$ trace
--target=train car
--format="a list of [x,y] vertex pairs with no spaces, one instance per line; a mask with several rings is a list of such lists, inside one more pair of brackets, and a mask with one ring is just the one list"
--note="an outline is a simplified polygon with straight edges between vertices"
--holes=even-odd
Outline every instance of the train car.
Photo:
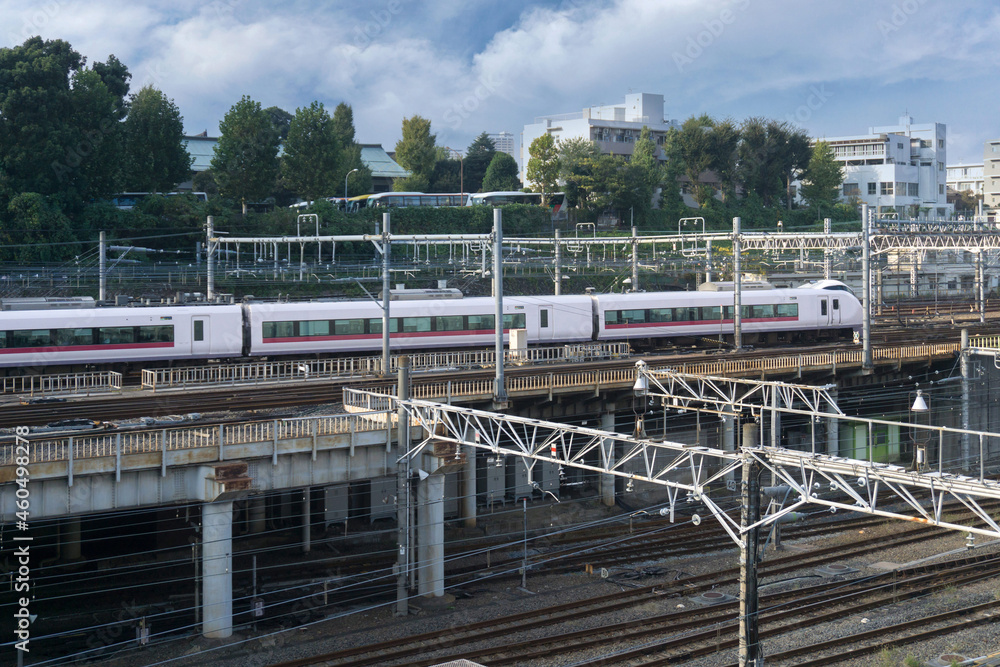
[[[662,339],[703,338],[732,341],[734,325],[734,296],[732,292],[697,291],[693,292],[611,294],[597,296],[598,340],[628,340],[639,346],[653,346]],[[861,304],[849,291],[830,291],[829,286],[824,289],[789,289],[749,290],[741,294],[741,328],[744,344],[760,344],[797,341],[851,339],[855,330],[861,325]]]
[[242,317],[239,305],[208,305],[202,306],[124,307],[65,310],[36,310],[0,312],[0,368],[30,368],[56,366],[67,367],[154,361],[240,357],[243,351]]
[[[257,356],[292,354],[371,352],[381,350],[383,317],[381,308],[373,300],[292,304],[274,304],[254,303],[246,305],[250,355]],[[450,348],[492,345],[495,334],[495,304],[492,298],[477,297],[449,300],[391,302],[390,340],[393,349]],[[593,312],[591,296],[513,297],[504,299],[504,329],[525,328],[529,344],[555,344],[591,340],[593,332]]]

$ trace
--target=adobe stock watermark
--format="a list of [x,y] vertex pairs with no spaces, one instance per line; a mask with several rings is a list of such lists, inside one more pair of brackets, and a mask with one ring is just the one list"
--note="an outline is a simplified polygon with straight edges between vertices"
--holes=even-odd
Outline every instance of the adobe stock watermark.
[[504,79],[499,75],[494,73],[481,76],[478,83],[471,92],[460,101],[455,104],[443,114],[443,118],[453,130],[459,128],[466,119],[479,108],[484,102],[497,93],[498,88],[503,85]]
[[744,12],[751,6],[751,0],[736,0],[732,5],[721,10],[716,17],[702,22],[704,29],[695,34],[688,37],[686,45],[683,51],[674,51],[673,59],[679,73],[683,73],[685,68],[691,65],[711,46],[722,36],[727,26],[732,25],[738,19],[738,12]]
[[382,34],[391,23],[394,17],[402,11],[402,0],[389,0],[386,4],[384,9],[370,9],[371,20],[365,20],[362,24],[355,26],[353,31],[354,39],[354,44],[358,49],[363,50],[369,46],[373,40]]
[[790,124],[802,125],[810,120],[815,112],[822,108],[833,94],[826,88],[826,84],[818,84],[810,87],[810,92],[805,101],[805,103],[796,108],[794,112],[786,114],[786,121]]
[[927,3],[927,0],[904,0],[901,2],[894,4],[888,21],[884,19],[879,19],[876,24],[883,37],[887,39],[890,34],[897,32],[905,25],[906,25],[912,16],[916,14],[923,5]]
[[231,17],[235,9],[238,5],[242,4],[243,0],[213,0],[208,6],[209,9],[214,10],[218,18],[226,18]]
[[12,30],[8,33],[8,40],[11,46],[19,44],[31,37],[40,34],[42,29],[59,14],[63,7],[63,3],[59,0],[49,0],[42,3],[37,3],[31,11],[26,13],[19,32]]

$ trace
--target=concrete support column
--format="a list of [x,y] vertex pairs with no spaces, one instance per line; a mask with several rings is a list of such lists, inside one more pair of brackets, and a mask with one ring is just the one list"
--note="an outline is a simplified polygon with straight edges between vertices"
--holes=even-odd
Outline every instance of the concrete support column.
[[233,634],[232,603],[232,529],[233,501],[206,503],[202,505],[202,623],[203,636],[210,638],[227,638]]
[[259,496],[248,499],[249,528],[251,533],[261,533],[265,531],[266,527],[266,504],[263,496]]
[[[735,415],[727,413],[722,416],[721,429],[722,427],[721,448],[727,452],[735,452]],[[725,481],[727,489],[732,487],[735,482],[735,471],[731,471],[725,475]]]
[[467,460],[462,472],[462,499],[461,503],[464,526],[468,528],[475,528],[477,517],[477,490],[476,447],[465,447]]
[[[827,418],[826,430],[827,434],[827,455],[839,456],[839,421],[835,418]],[[838,393],[836,389],[830,389],[827,393],[835,403],[837,401]]]
[[[602,502],[605,506],[612,507],[615,503],[615,484],[616,480],[615,476],[607,474],[601,474],[600,483],[600,487]],[[615,432],[615,412],[603,413],[601,419],[601,430],[608,432]],[[615,454],[612,448],[606,462],[609,466],[614,464],[615,460]],[[605,464],[605,461],[600,461],[601,466]]]
[[418,525],[418,538],[420,561],[418,568],[418,593],[423,596],[440,597],[444,595],[444,506],[445,478],[443,474],[432,474],[419,482],[417,491],[419,524]]
[[63,560],[73,561],[81,559],[81,522],[80,518],[68,518],[62,522],[61,550]]
[[307,487],[303,490],[302,509],[302,553],[309,553],[311,549],[311,489]]

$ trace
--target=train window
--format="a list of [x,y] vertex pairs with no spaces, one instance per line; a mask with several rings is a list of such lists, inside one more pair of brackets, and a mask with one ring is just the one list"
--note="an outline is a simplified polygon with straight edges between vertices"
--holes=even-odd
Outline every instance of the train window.
[[834,311],[839,310],[839,299],[834,298],[833,300],[832,298],[832,307]]
[[675,321],[684,322],[696,321],[699,319],[698,308],[691,307],[693,308],[679,308],[675,309]]
[[775,309],[774,305],[753,305],[751,308],[751,317],[756,319],[773,318],[775,315]]
[[[135,342],[135,333],[133,327],[101,327],[99,330],[99,344],[125,344]],[[200,320],[195,320],[196,324],[200,323]],[[198,330],[196,326],[196,336]],[[197,337],[196,340],[202,340]]]
[[464,316],[439,316],[435,318],[435,331],[461,331],[465,329]]
[[0,349],[5,348],[6,346],[7,336],[7,332],[5,331],[0,331]]
[[50,330],[44,329],[42,330],[21,330],[11,332],[11,342],[10,347],[18,348],[47,346],[51,344]]
[[[382,334],[383,330],[383,320],[380,318],[373,318],[368,320],[368,333],[373,334]],[[399,330],[399,318],[390,318],[390,334],[397,333]]]
[[549,311],[546,309],[540,309],[540,328],[549,328],[549,317],[548,319]]
[[327,320],[319,320],[315,321],[305,321],[299,322],[299,336],[325,336],[330,334],[330,322]]
[[408,317],[403,319],[403,325],[402,330],[407,333],[418,332],[427,332],[431,331],[431,317]]
[[525,313],[515,313],[513,314],[505,314],[503,317],[503,326],[505,330],[516,328],[525,328],[526,324]]
[[649,318],[651,322],[669,322],[673,321],[673,308],[655,308],[649,310]]
[[705,321],[717,321],[721,320],[721,307],[719,306],[701,307],[701,319]]
[[268,339],[271,338],[282,338],[293,337],[295,334],[295,322],[264,322],[262,325],[262,338]]
[[827,301],[824,299],[820,301],[821,309],[821,316],[827,316],[828,314],[828,306]]
[[645,309],[634,309],[632,310],[626,310],[620,311],[619,320],[624,323],[645,323],[647,320],[647,313]]
[[723,306],[723,319],[728,320],[732,320],[734,316],[734,306]]
[[605,312],[605,324],[610,325],[619,324],[619,311],[613,311],[609,310]]
[[468,326],[469,330],[490,330],[495,329],[495,317],[492,315],[468,315]]
[[[334,321],[334,333],[337,335],[360,335],[365,333],[365,319],[356,318],[355,319],[339,320]],[[327,325],[327,334],[329,333],[328,322]],[[325,335],[323,334],[310,334],[313,335]]]
[[197,342],[204,341],[204,321],[196,318],[193,322],[193,340]]
[[[138,328],[138,335],[137,342],[143,343],[160,342],[173,342],[173,326],[144,326]],[[79,331],[87,331],[85,330],[76,330]]]
[[798,304],[779,304],[776,306],[777,316],[780,317],[798,317]]

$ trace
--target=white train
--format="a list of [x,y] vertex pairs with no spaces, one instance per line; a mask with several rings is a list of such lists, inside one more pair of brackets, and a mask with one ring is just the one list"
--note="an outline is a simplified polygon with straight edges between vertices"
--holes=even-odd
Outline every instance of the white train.
[[[382,345],[382,312],[377,303],[368,300],[187,306],[145,306],[0,312],[0,367],[34,372],[41,367],[72,367],[206,359],[379,352]],[[629,341],[638,349],[668,342],[704,338],[733,340],[733,294],[730,290],[521,297],[504,297],[504,329],[525,328],[529,344],[540,345],[593,341]],[[861,326],[861,304],[842,283],[828,282],[799,288],[746,290],[742,295],[742,331],[745,344],[768,344],[791,341],[850,339]],[[495,309],[493,298],[476,298],[391,301],[390,341],[393,350],[441,348],[488,347],[494,343]]]

